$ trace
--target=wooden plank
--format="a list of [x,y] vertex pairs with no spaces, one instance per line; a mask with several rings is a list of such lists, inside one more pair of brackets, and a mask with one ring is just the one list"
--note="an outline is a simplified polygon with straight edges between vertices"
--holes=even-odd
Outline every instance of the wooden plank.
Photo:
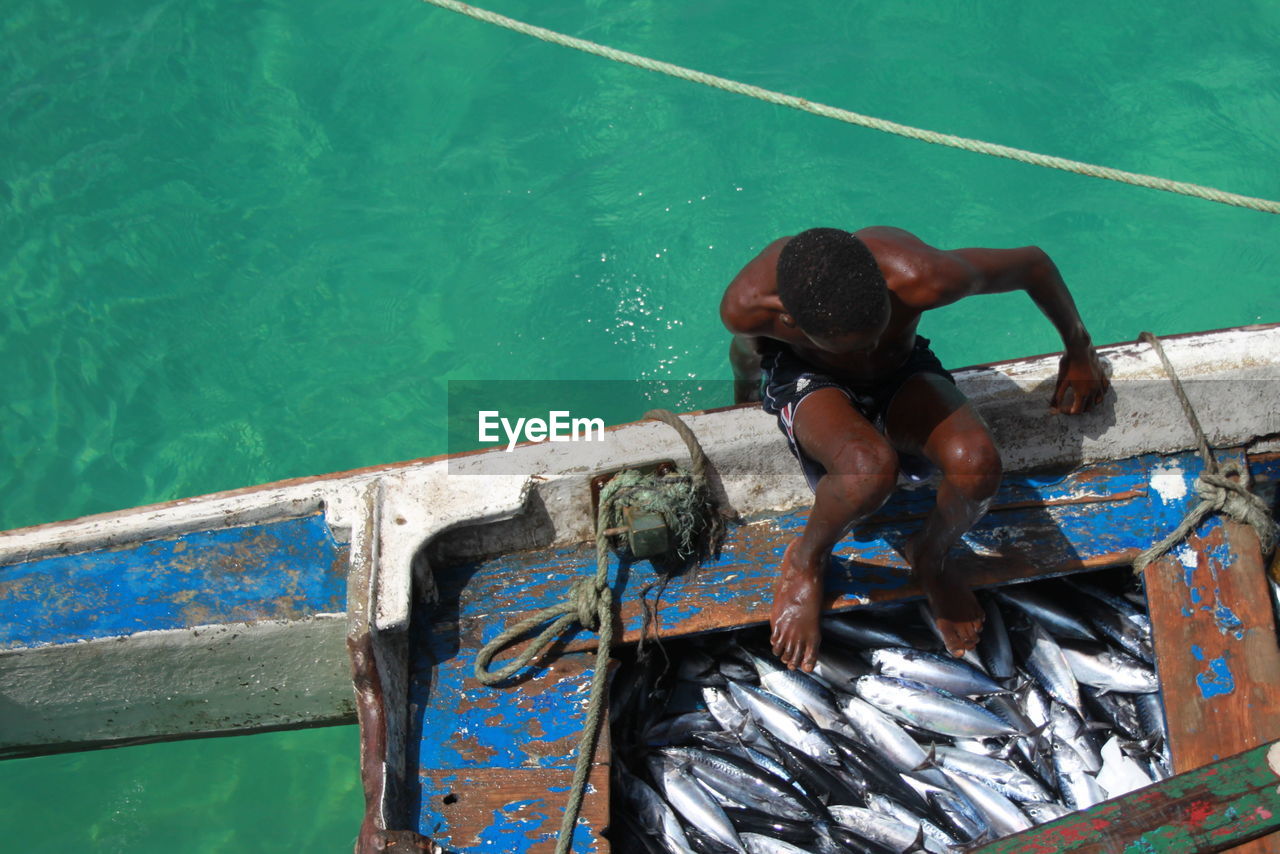
[[[1194,454],[1168,458],[1152,455],[1087,467],[1066,475],[1019,475],[1008,478],[991,510],[952,554],[952,565],[977,587],[1127,564],[1162,531],[1175,526],[1183,509],[1181,500],[1169,499],[1169,492],[1185,495],[1196,469]],[[767,621],[772,582],[787,543],[801,532],[807,518],[807,510],[767,517],[732,529],[719,559],[702,565],[692,577],[675,580],[657,606],[658,623],[667,637]],[[594,547],[585,545],[531,552],[440,568],[434,575],[441,600],[455,610],[462,633],[486,631],[496,621],[505,626],[561,600],[573,579],[594,570]],[[897,550],[935,500],[931,487],[901,489],[884,509],[838,547],[827,575],[827,608],[835,610],[920,596]],[[641,596],[660,578],[648,560],[622,566],[614,555],[611,559],[613,586],[619,599],[623,642],[638,641],[645,609]],[[595,635],[580,633],[565,639],[566,649],[593,648]],[[1154,476],[1163,483],[1163,492],[1147,487]]]
[[[423,771],[423,786],[432,792],[433,803],[424,808],[440,821],[431,838],[450,852],[482,851],[509,854],[545,854],[554,850],[572,777],[572,769],[488,768],[461,768]],[[607,762],[593,763],[588,789],[574,834],[573,851],[608,854],[610,847],[603,834],[609,823],[609,768]]]
[[[1146,854],[1222,851],[1280,829],[1280,795],[1276,786],[1280,779],[1280,744],[1273,743],[1240,753],[1208,766],[1175,776],[1137,791],[984,846],[976,854],[1081,854],[1131,852]],[[1274,850],[1275,835],[1250,844],[1250,850]]]
[[1175,772],[1198,768],[1240,750],[1280,738],[1280,650],[1268,587],[1254,532],[1215,517],[1203,523],[1187,542],[1147,568],[1146,586]]
[[345,608],[348,549],[335,543],[322,514],[244,527],[192,532],[115,549],[60,556],[0,568],[0,649],[20,649],[129,635],[138,632],[265,620],[302,620],[319,613],[341,613]]
[[[426,636],[416,639],[410,684],[410,758],[414,762],[410,815],[402,822],[453,851],[500,851],[519,854],[552,850],[561,821],[585,720],[595,656],[588,653],[553,654],[504,685],[485,686],[473,678],[475,656],[482,643],[497,633],[497,626],[476,635],[458,634],[456,624],[435,621]],[[598,739],[583,810],[574,839],[574,851],[607,852],[607,845],[600,835],[607,825],[610,742],[607,724]]]

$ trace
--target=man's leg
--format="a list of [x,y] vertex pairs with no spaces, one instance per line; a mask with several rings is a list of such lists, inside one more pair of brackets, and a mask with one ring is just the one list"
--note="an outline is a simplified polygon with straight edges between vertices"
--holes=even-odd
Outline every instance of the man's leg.
[[999,453],[985,424],[955,386],[940,376],[921,372],[907,380],[892,401],[886,417],[886,435],[899,451],[925,456],[942,472],[935,506],[926,519],[923,528],[908,541],[906,556],[922,585],[949,651],[957,655],[975,647],[985,613],[966,582],[945,570],[945,555],[987,510],[1001,480],[1002,468]]
[[823,388],[807,396],[798,407],[793,427],[799,448],[822,465],[827,472],[816,485],[814,504],[802,535],[787,547],[775,586],[771,617],[773,650],[789,668],[813,669],[820,639],[820,617],[823,595],[823,579],[831,549],[855,522],[878,509],[892,493],[897,480],[897,453],[839,389]]

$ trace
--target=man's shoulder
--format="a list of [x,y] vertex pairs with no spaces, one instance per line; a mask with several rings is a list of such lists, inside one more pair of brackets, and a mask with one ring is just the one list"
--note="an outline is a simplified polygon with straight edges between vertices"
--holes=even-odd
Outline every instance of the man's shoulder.
[[907,230],[895,227],[875,226],[854,233],[868,246],[884,274],[890,290],[908,306],[921,310],[927,310],[951,302],[950,293],[973,276],[971,268],[957,252],[932,246]]
[[927,260],[946,253],[926,242],[911,232],[899,227],[883,226],[872,226],[853,232],[870,249],[877,260],[901,258],[913,260]]

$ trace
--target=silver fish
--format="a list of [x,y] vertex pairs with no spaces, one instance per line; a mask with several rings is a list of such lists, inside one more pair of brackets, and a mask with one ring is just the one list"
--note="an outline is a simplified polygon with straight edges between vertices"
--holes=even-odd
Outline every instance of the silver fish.
[[918,821],[906,822],[870,809],[856,806],[834,805],[828,810],[836,822],[868,840],[885,848],[899,852],[918,851],[922,849],[933,854],[951,854],[950,848],[926,836]]
[[1029,631],[1015,633],[1015,646],[1020,653],[1026,668],[1042,688],[1054,699],[1081,713],[1082,707],[1078,684],[1061,648],[1053,638],[1039,623],[1032,618]]
[[966,739],[956,738],[952,740],[954,748],[977,756],[1006,758],[1012,748],[1011,739],[1003,741],[995,738],[989,739]]
[[792,705],[769,693],[751,686],[729,683],[730,694],[735,702],[749,713],[756,724],[762,728],[767,729],[780,740],[822,763],[830,765],[839,765],[839,752],[817,725]]
[[923,782],[909,776],[903,776],[909,783],[928,799],[929,803],[946,818],[951,828],[962,837],[962,841],[971,844],[987,839],[991,836],[992,828],[986,817],[964,796],[951,789]]
[[1033,679],[1028,677],[1024,686],[1021,704],[1021,708],[1028,718],[1037,728],[1042,727],[1049,723],[1053,700],[1043,688]]
[[1061,740],[1070,745],[1080,757],[1086,771],[1095,775],[1101,767],[1102,761],[1099,745],[1095,741],[1088,725],[1080,715],[1060,703],[1054,703],[1051,709],[1050,719],[1053,738]]
[[789,780],[789,775],[785,768],[773,758],[756,749],[736,735],[726,732],[696,733],[694,739],[710,749],[733,755],[745,760],[780,779]]
[[736,732],[742,729],[743,725],[751,719],[748,713],[733,701],[727,688],[720,688],[712,686],[706,686],[702,692],[704,701],[708,711],[720,726],[720,728],[728,732]]
[[887,760],[888,764],[900,771],[911,771],[927,762],[927,753],[892,718],[865,701],[855,696],[843,696],[838,701],[838,708],[851,725],[851,737]]
[[[831,622],[841,638],[828,638],[815,674],[787,670],[762,649],[763,635],[754,629],[682,642],[675,656],[638,661],[638,677],[615,679],[610,712],[616,727],[615,785],[626,800],[638,851],[741,852],[833,854],[872,849],[944,854],[1051,819],[1143,781],[1142,772],[1161,779],[1169,774],[1161,700],[1154,684],[1127,682],[1130,670],[1155,677],[1134,650],[1149,649],[1148,621],[1141,608],[1097,585],[1056,580],[1013,589],[1001,595],[979,594],[987,614],[977,668],[935,651],[924,629],[937,630],[926,610],[926,627],[912,619],[918,603],[902,606],[887,619],[878,608]],[[1066,609],[1102,641],[1060,640],[1010,598],[1049,600],[1042,615]],[[621,763],[629,755],[648,756],[655,788],[636,796]],[[716,818],[713,806],[735,827],[739,848]],[[1000,654],[997,621],[1008,620],[1007,648]],[[1109,758],[1099,755],[1101,730],[1108,734]],[[1097,723],[1085,722],[1081,699]],[[661,831],[665,822],[686,838]]]
[[1006,797],[1021,802],[1041,802],[1053,800],[1053,795],[1031,776],[1010,764],[996,758],[974,754],[955,747],[937,746],[934,750],[934,757],[946,771],[960,774],[981,781]]
[[1145,618],[1135,617],[1130,618],[1107,608],[1095,600],[1080,596],[1085,606],[1083,612],[1090,623],[1098,632],[1130,654],[1149,664],[1154,664],[1154,652],[1149,623]]
[[711,685],[724,686],[725,678],[721,675],[718,663],[708,653],[698,650],[691,650],[682,657],[677,667],[677,678],[681,680],[690,681],[700,685]]
[[1093,776],[1087,771],[1081,758],[1077,752],[1070,744],[1055,736],[1053,740],[1053,761],[1059,788],[1067,805],[1073,810],[1085,809],[1105,799],[1105,795]]
[[694,732],[713,731],[719,728],[719,724],[712,715],[704,711],[697,711],[674,716],[663,720],[646,729],[642,737],[645,743],[656,746],[670,744],[677,744],[687,742]]
[[614,770],[618,775],[624,797],[634,814],[638,816],[644,829],[652,836],[657,839],[670,851],[679,854],[690,854],[692,849],[678,820],[671,808],[650,786],[618,765]]
[[1072,812],[1069,808],[1057,802],[1047,802],[1027,803],[1022,805],[1022,809],[1036,825],[1055,820]]
[[788,842],[759,834],[747,832],[740,835],[746,850],[750,854],[809,854],[804,850]]
[[1168,732],[1163,704],[1158,694],[1141,694],[1134,697],[1134,699],[1144,736],[1155,736],[1162,742],[1167,742]]
[[903,632],[897,627],[869,617],[852,615],[843,615],[839,617],[826,617],[821,622],[821,628],[823,633],[853,646],[864,648],[876,648],[886,646],[913,647],[918,645],[919,637],[910,632]]
[[1001,611],[994,599],[988,595],[982,595],[981,600],[986,616],[979,639],[978,648],[979,657],[987,671],[993,678],[1002,680],[1013,678],[1015,671],[1012,649]]
[[835,704],[835,698],[828,689],[806,673],[784,668],[766,658],[751,654],[752,665],[756,668],[762,688],[794,706],[823,728],[831,728],[832,722],[841,719]]
[[834,690],[849,692],[857,678],[870,672],[870,668],[860,659],[852,655],[835,645],[827,645],[820,648],[812,675],[820,679],[829,687]]
[[677,747],[661,751],[679,765],[687,769],[710,790],[721,793],[737,804],[759,810],[768,814],[799,821],[817,821],[820,817],[818,813],[800,800],[790,789],[786,781],[764,771],[747,761],[697,748]]
[[701,784],[670,758],[651,753],[648,759],[652,776],[670,805],[691,825],[736,852],[746,852],[742,842],[723,809]]
[[[997,695],[984,699],[983,705],[1027,735],[1014,739],[1011,746],[1019,752],[1045,780],[1052,777],[1052,770],[1043,751],[1047,750],[1048,742],[1042,734],[1042,728],[1047,724],[1050,699],[1040,690],[1038,696],[1044,698],[1044,717],[1038,722],[1026,713],[1027,700],[1031,698],[1034,683],[1028,678],[1018,694],[1021,699],[1005,695]],[[1006,759],[1010,754],[1010,746],[1006,746],[998,755]]]
[[1132,620],[1146,619],[1147,615],[1141,608],[1124,596],[1113,594],[1094,584],[1074,578],[1069,578],[1064,581],[1080,592],[1100,602],[1109,610]]
[[1023,812],[1009,799],[992,788],[966,775],[953,772],[948,772],[947,776],[958,791],[982,813],[995,835],[1002,836],[1019,832],[1029,828],[1033,825]]
[[868,808],[906,824],[917,823],[928,839],[949,850],[955,850],[960,846],[957,839],[928,818],[916,815],[893,799],[877,793],[869,793],[867,799]]
[[877,708],[896,718],[944,735],[959,737],[987,737],[1019,734],[1018,730],[988,710],[969,700],[919,682],[884,676],[867,676],[857,680],[856,689],[859,696]]
[[1106,692],[1090,686],[1082,686],[1082,694],[1089,709],[1097,719],[1105,721],[1128,738],[1135,741],[1141,741],[1145,736],[1135,700],[1131,695]]
[[902,648],[885,648],[876,650],[871,654],[871,660],[881,674],[922,682],[958,695],[968,696],[1000,693],[1006,690],[993,679],[964,661],[953,656]]
[[1061,649],[1078,682],[1105,690],[1127,693],[1152,693],[1159,690],[1158,678],[1154,670],[1135,658],[1102,645],[1075,643],[1063,641]]
[[996,591],[996,595],[1003,601],[1016,606],[1045,627],[1056,636],[1084,640],[1097,640],[1096,634],[1088,624],[1039,588],[1023,585],[1018,585]]

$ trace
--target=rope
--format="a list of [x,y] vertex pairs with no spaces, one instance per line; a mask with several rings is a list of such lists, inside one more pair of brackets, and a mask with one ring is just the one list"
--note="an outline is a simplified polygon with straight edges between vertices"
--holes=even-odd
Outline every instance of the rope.
[[[674,414],[666,410],[652,410],[645,415],[674,427],[688,446],[693,465],[692,475],[680,471],[657,478],[629,470],[616,474],[601,490],[596,525],[596,572],[594,577],[581,577],[572,582],[565,600],[511,626],[479,650],[473,672],[480,683],[491,686],[511,677],[545,652],[553,640],[575,622],[599,635],[585,721],[567,803],[558,838],[556,854],[569,852],[604,714],[607,667],[615,634],[614,597],[608,579],[610,536],[608,532],[622,513],[621,505],[642,502],[644,507],[662,513],[669,528],[679,535],[681,557],[695,556],[702,553],[695,543],[700,539],[717,545],[722,531],[717,514],[710,513],[706,474],[710,463],[692,431]],[[549,620],[549,624],[510,662],[494,671],[489,668],[493,658],[509,645]]]
[[1268,213],[1280,213],[1280,202],[1228,192],[1211,187],[1116,169],[910,126],[830,106],[620,50],[529,24],[454,0],[422,0],[432,5],[545,41],[644,69],[781,106],[912,139],[1053,169],[1179,194]]
[[1167,536],[1138,555],[1134,562],[1134,571],[1140,573],[1151,563],[1192,532],[1208,514],[1215,512],[1224,514],[1235,521],[1252,526],[1259,537],[1261,554],[1267,555],[1276,544],[1277,526],[1265,501],[1250,491],[1251,480],[1246,466],[1234,460],[1218,465],[1201,425],[1182,384],[1159,339],[1150,332],[1142,332],[1138,339],[1152,346],[1160,359],[1196,438],[1204,469],[1194,482],[1194,489],[1201,500]]

